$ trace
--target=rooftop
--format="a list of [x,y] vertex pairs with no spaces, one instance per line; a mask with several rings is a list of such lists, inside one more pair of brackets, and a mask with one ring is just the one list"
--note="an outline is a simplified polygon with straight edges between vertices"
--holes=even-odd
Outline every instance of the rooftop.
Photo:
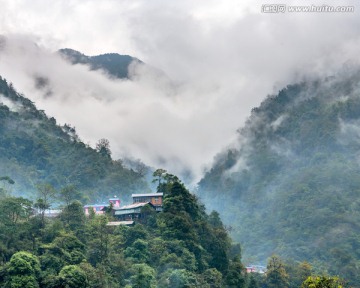
[[109,222],[108,221],[107,226],[114,226],[127,225],[125,226],[129,225],[133,225],[134,223],[134,221],[116,221],[114,222]]
[[163,196],[163,193],[161,192],[157,193],[150,193],[136,194],[132,194],[132,198],[137,197],[158,197]]
[[110,205],[108,204],[94,204],[92,205],[84,205],[84,208],[95,207],[102,207]]
[[132,209],[145,206],[145,205],[150,204],[151,206],[151,203],[149,202],[145,202],[143,203],[136,203],[120,207],[119,208],[115,207],[112,209],[117,210],[123,210]]

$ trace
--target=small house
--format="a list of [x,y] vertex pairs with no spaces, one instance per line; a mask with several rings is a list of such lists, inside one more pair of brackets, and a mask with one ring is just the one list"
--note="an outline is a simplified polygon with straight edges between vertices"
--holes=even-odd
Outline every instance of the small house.
[[265,274],[267,269],[266,268],[265,266],[259,265],[248,265],[250,266],[246,266],[246,272],[249,273],[254,273]]
[[90,214],[90,210],[93,209],[93,211],[96,213],[94,214],[100,215],[104,214],[104,210],[103,209],[109,205],[105,204],[94,204],[92,205],[85,205],[84,208],[85,215],[88,216]]
[[150,203],[154,206],[156,211],[158,212],[162,211],[163,199],[163,193],[146,193],[142,194],[132,194],[133,202],[134,204],[139,203]]
[[133,221],[137,220],[141,221],[142,219],[146,218],[146,214],[148,214],[143,212],[145,208],[153,209],[154,213],[156,209],[154,205],[153,205],[149,202],[145,203],[136,203],[129,205],[124,206],[120,208],[114,208],[114,217],[115,217],[120,221]]
[[119,208],[121,203],[120,199],[115,196],[114,198],[110,198],[109,200],[109,204],[101,204],[85,205],[84,208],[84,212],[87,217],[89,214],[90,209],[94,209],[92,210],[96,213],[94,214],[100,215],[105,214],[106,208],[108,208],[110,203],[115,208]]
[[119,198],[115,197],[114,198],[110,198],[109,201],[109,203],[113,205],[113,207],[117,208],[120,207],[121,202]]

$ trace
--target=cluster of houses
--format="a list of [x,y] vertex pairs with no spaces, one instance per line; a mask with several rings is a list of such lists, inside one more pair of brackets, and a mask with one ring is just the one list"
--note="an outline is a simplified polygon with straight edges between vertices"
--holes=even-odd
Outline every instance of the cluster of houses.
[[85,205],[84,208],[85,215],[89,215],[91,210],[93,210],[95,214],[99,215],[104,214],[107,209],[111,208],[113,215],[118,221],[108,223],[109,226],[128,225],[134,224],[134,221],[142,221],[150,211],[158,212],[162,212],[163,198],[163,193],[148,193],[144,194],[132,194],[132,201],[133,203],[129,205],[121,206],[121,202],[119,198],[115,197],[109,199],[109,204],[103,204]]
[[[84,214],[89,217],[91,209],[97,215],[105,214],[107,210],[111,207],[112,216],[118,221],[108,222],[107,226],[115,226],[124,225],[131,226],[136,222],[140,222],[147,217],[148,212],[161,212],[163,207],[163,193],[147,193],[143,194],[132,194],[132,204],[128,205],[121,206],[121,202],[119,198],[115,197],[109,199],[109,203],[103,204],[84,205]],[[257,273],[262,274],[266,273],[266,267],[261,265],[255,265],[251,264],[246,267],[246,273]],[[47,212],[49,213],[48,217],[53,217],[58,215],[62,210],[50,210],[54,213]]]
[[251,264],[247,266],[246,267],[246,272],[249,273],[254,273],[265,274],[267,269],[265,266],[259,265],[255,265]]

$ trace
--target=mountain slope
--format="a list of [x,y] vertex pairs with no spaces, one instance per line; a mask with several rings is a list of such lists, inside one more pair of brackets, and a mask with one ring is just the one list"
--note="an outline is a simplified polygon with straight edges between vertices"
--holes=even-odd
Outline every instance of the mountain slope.
[[310,81],[288,86],[277,94],[269,96],[259,107],[254,109],[244,128],[239,131],[239,142],[237,148],[231,149],[218,155],[216,163],[199,183],[199,193],[206,203],[219,210],[227,223],[233,227],[233,236],[244,245],[246,256],[263,261],[273,253],[277,253],[284,257],[310,261],[317,267],[327,269],[330,273],[343,275],[354,283],[360,283],[360,177],[360,72],[349,69],[336,76],[322,80]]
[[115,53],[110,53],[94,56],[87,56],[73,49],[66,48],[64,49],[60,49],[59,52],[62,56],[73,64],[82,64],[89,65],[92,70],[97,70],[101,69],[108,73],[111,76],[117,78],[129,78],[129,74],[128,70],[131,63],[134,62],[139,63],[143,63],[139,59],[132,57],[128,55],[122,55]]
[[121,196],[129,195],[139,189],[146,189],[146,184],[139,173],[125,168],[120,161],[113,161],[109,155],[97,151],[87,146],[78,139],[75,129],[68,125],[58,126],[55,119],[47,117],[44,111],[38,110],[30,100],[19,94],[14,90],[13,86],[0,77],[0,175],[7,175],[14,179],[16,183],[11,187],[15,193],[31,197],[35,190],[35,186],[40,183],[51,183],[56,189],[71,184],[75,185],[82,193],[86,201],[99,201],[113,195]]

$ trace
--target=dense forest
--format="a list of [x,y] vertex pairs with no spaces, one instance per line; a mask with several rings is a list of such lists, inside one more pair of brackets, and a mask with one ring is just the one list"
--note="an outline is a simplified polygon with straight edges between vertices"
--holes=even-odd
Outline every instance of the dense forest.
[[218,155],[214,165],[199,183],[199,194],[206,204],[217,209],[226,224],[232,227],[232,236],[244,245],[244,259],[263,262],[274,252],[285,258],[300,261],[309,261],[316,268],[327,270],[330,274],[341,275],[348,279],[354,285],[360,285],[360,204],[359,200],[360,178],[360,72],[356,69],[348,67],[337,75],[324,79],[304,81],[284,88],[278,94],[268,96],[258,108],[254,108],[244,127],[238,131],[239,139],[237,146]]
[[[16,182],[10,186],[16,195],[26,195],[30,198],[35,193],[37,184],[48,183],[58,190],[72,184],[80,191],[84,202],[94,201],[100,202],[114,195],[129,195],[139,190],[144,191],[148,189],[143,177],[142,166],[136,171],[124,167],[122,160],[112,160],[109,142],[105,139],[99,139],[95,150],[83,143],[76,133],[75,128],[69,125],[59,126],[54,118],[48,118],[44,111],[38,110],[30,100],[16,92],[12,85],[5,80],[0,78],[0,159],[1,163],[0,174],[8,176]],[[1,185],[6,185],[6,181]]]
[[[101,138],[94,149],[83,143],[71,125],[60,126],[24,96],[16,92],[12,84],[0,78],[0,212],[0,287],[241,287],[245,288],[350,287],[358,287],[358,218],[359,210],[357,196],[359,184],[357,178],[357,114],[360,101],[357,97],[357,74],[351,74],[346,81],[333,79],[289,86],[277,95],[268,97],[259,108],[255,109],[245,128],[240,130],[241,138],[247,140],[240,148],[231,150],[218,157],[218,162],[200,183],[197,193],[212,211],[217,203],[218,212],[207,213],[205,207],[194,194],[190,193],[177,177],[159,168],[154,175],[159,190],[165,194],[163,212],[145,211],[146,217],[132,226],[109,226],[107,222],[115,220],[110,206],[106,214],[85,216],[82,206],[90,201],[101,203],[116,194],[124,198],[135,192],[147,192],[150,186],[144,179],[146,168],[140,162],[138,169],[127,169],[121,160],[112,160],[109,141]],[[240,244],[231,241],[229,232],[244,248],[247,263],[267,263],[267,273],[247,273],[241,259],[242,251]],[[45,217],[45,209],[61,207],[61,214],[54,218]],[[339,100],[335,91],[346,91]],[[225,217],[226,227],[219,217]]]
[[[80,201],[65,202],[61,214],[55,218],[44,217],[44,200],[40,198],[34,203],[22,197],[2,196],[0,200],[0,213],[2,221],[0,227],[0,287],[26,287],[31,288],[42,287],[46,288],[113,287],[141,288],[156,287],[182,288],[189,287],[215,288],[226,287],[255,288],[326,287],[333,288],[348,287],[338,277],[312,276],[311,266],[307,263],[285,264],[276,254],[269,258],[266,274],[247,273],[241,261],[241,250],[239,245],[232,242],[217,212],[205,213],[205,207],[185,187],[175,176],[163,172],[159,176],[159,186],[164,193],[163,211],[158,213],[150,209],[141,212],[147,216],[139,219],[134,226],[108,226],[109,220],[114,220],[111,205],[104,215],[96,215],[93,210],[86,218]],[[37,195],[43,197],[43,192]],[[35,212],[33,206],[38,208]]]

